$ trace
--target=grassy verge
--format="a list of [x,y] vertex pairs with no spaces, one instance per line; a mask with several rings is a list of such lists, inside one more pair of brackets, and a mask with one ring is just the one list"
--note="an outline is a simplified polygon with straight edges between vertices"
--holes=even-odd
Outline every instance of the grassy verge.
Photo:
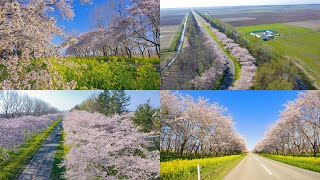
[[177,50],[177,46],[179,45],[182,33],[182,31],[186,17],[188,16],[188,12],[187,14],[182,21],[182,22],[179,27],[175,35],[174,36],[172,41],[170,45],[170,49],[171,51],[175,51]]
[[197,166],[199,163],[201,170],[200,174],[202,179],[210,179],[212,180],[221,179],[235,166],[245,157],[245,154],[241,154],[239,155],[233,155],[220,157],[216,157],[197,159],[187,160],[189,159],[176,159],[169,161],[160,163],[160,179],[165,179],[163,180],[170,179],[196,179],[197,175]]
[[240,64],[235,57],[233,57],[229,51],[225,48],[219,40],[214,34],[208,26],[200,19],[199,20],[201,23],[207,30],[210,34],[215,40],[218,44],[224,51],[230,59],[232,59],[235,69],[235,72],[234,81],[238,80],[240,76],[240,71],[241,67]]
[[303,157],[293,156],[274,155],[270,154],[258,154],[260,155],[267,158],[281,162],[298,167],[305,169],[312,170],[310,171],[320,172],[320,157],[309,157],[301,156]]
[[9,158],[5,161],[0,164],[0,179],[16,179],[27,165],[34,155],[38,150],[57,124],[63,119],[61,118],[60,118],[52,124],[48,129],[41,133],[34,135],[27,140],[17,151],[16,153],[11,153]]
[[69,147],[64,143],[66,135],[66,134],[63,130],[62,133],[60,141],[58,145],[54,159],[53,165],[50,176],[50,179],[54,180],[63,179],[65,179],[60,176],[65,172],[66,168],[65,167],[61,167],[60,169],[59,165],[64,159],[66,155],[69,151]]

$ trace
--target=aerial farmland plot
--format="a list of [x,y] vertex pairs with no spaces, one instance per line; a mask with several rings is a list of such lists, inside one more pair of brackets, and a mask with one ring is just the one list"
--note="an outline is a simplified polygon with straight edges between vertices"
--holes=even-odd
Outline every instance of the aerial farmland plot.
[[[222,32],[235,41],[240,41],[249,51],[256,58],[258,66],[254,82],[253,89],[320,89],[320,83],[320,4],[313,4],[311,5],[281,5],[247,6],[227,7],[218,7],[196,8],[196,11],[208,20],[213,25],[220,27],[219,31]],[[287,78],[283,75],[272,71],[272,78],[265,72],[272,68],[277,69],[278,66],[283,66],[277,70],[285,71]],[[236,33],[238,37],[232,37],[231,33]],[[281,78],[272,82],[277,76]],[[277,85],[276,81],[281,84],[281,87]],[[269,79],[268,86],[265,79]],[[293,70],[290,73],[288,66]],[[254,50],[258,47],[261,50]],[[267,33],[272,31],[271,35]],[[260,53],[265,55],[259,55]]]

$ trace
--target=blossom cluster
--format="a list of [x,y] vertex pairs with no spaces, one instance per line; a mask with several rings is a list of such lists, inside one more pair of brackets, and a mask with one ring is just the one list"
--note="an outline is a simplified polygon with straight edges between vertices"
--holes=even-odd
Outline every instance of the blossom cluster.
[[141,133],[138,130],[127,115],[108,117],[98,113],[91,113],[84,111],[73,111],[66,114],[64,118],[63,125],[66,135],[66,139],[65,143],[70,147],[70,150],[61,166],[65,166],[67,170],[64,175],[66,179],[91,179],[94,177],[99,177],[103,179],[117,179],[121,178],[138,179],[154,179],[159,178],[160,155],[158,150],[152,151],[147,150],[147,146],[151,146],[151,142],[147,139],[155,132],[149,133]]
[[1,146],[7,149],[13,149],[18,147],[32,134],[46,130],[52,123],[62,116],[62,114],[60,113],[54,113],[56,114],[51,114],[39,116],[40,117],[32,116],[25,116],[16,118],[8,119],[4,118],[0,118],[0,146]]

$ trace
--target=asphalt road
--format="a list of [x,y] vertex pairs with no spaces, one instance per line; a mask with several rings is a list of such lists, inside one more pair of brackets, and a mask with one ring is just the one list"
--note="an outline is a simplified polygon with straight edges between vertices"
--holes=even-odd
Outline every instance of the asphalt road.
[[22,174],[20,175],[19,180],[49,180],[50,175],[53,164],[54,159],[57,147],[60,140],[61,133],[62,127],[62,121],[56,125],[56,126],[52,133],[50,134],[48,138],[43,144],[24,170]]
[[269,159],[260,156],[252,153],[249,153],[243,160],[224,177],[224,180],[320,180],[320,173],[315,172],[296,167],[279,162]]

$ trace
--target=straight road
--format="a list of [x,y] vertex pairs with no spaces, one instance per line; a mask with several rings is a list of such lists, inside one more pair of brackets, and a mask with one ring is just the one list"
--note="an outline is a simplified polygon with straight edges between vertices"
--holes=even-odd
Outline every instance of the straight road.
[[62,124],[62,120],[58,123],[55,128],[49,136],[32,159],[21,175],[20,174],[19,180],[48,180],[50,177],[50,175],[55,155],[57,147],[61,137]]
[[224,180],[263,180],[320,180],[320,173],[315,172],[296,167],[289,165],[276,161],[262,157],[253,153],[249,153],[243,160],[224,177]]

